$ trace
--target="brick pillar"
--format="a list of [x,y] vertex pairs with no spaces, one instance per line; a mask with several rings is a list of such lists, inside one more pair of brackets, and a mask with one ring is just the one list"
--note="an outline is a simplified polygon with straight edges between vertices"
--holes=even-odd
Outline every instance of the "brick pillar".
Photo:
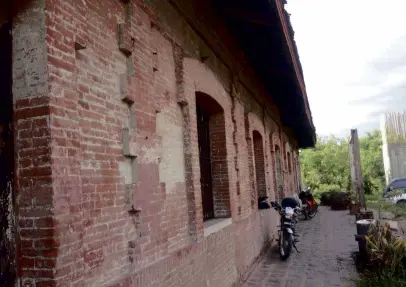
[[265,168],[265,161],[263,143],[263,139],[259,132],[255,131],[254,132],[253,139],[254,157],[255,165],[256,181],[257,193],[258,197],[261,196],[266,196],[266,189]]
[[249,117],[249,113],[245,113],[244,115],[245,135],[247,143],[248,155],[248,166],[250,183],[251,197],[251,208],[255,210],[256,208],[257,210],[257,195],[255,182],[254,161],[253,144],[253,140],[251,134],[250,124]]
[[[234,156],[234,165],[235,175],[236,195],[229,195],[235,198],[231,203],[235,205],[231,209],[236,208],[237,214],[234,212],[232,212],[233,220],[235,220],[242,215],[241,194],[241,187],[240,174],[241,162],[239,158],[240,156],[240,150],[241,148],[238,142],[239,137],[238,136],[238,106],[240,98],[240,94],[239,91],[240,85],[238,77],[233,74],[230,69],[230,94],[232,102],[231,113],[232,120],[233,126],[233,134]],[[233,176],[230,174],[229,176],[231,185],[233,183]]]
[[175,68],[177,103],[181,107],[183,122],[182,121],[184,151],[185,171],[185,177],[188,217],[188,230],[190,242],[194,243],[198,241],[199,235],[202,237],[203,229],[201,214],[202,206],[201,201],[198,201],[198,197],[195,193],[200,192],[196,187],[200,174],[198,174],[194,167],[194,163],[196,162],[196,156],[193,154],[197,154],[193,149],[193,125],[192,116],[195,112],[193,111],[186,94],[189,91],[185,91],[185,84],[187,90],[187,79],[184,70],[184,51],[179,45],[173,44],[173,49]]
[[[72,7],[63,2],[49,2],[33,0],[23,7],[14,7],[13,42],[13,91],[15,103],[17,182],[17,213],[19,241],[18,246],[19,257],[18,261],[19,277],[25,286],[83,286],[84,257],[82,246],[83,229],[82,194],[80,172],[81,164],[79,106],[79,95],[77,81],[76,50],[84,48],[83,42],[78,45],[74,42],[77,25],[64,25],[64,21],[71,22],[62,15],[71,12]],[[86,12],[82,9],[76,9],[74,21],[85,16],[79,12]]]
[[58,241],[55,235],[56,231],[53,218],[55,211],[53,207],[54,190],[52,184],[51,136],[50,121],[50,97],[48,91],[48,77],[45,18],[45,6],[44,1],[34,0],[29,2],[25,1],[24,6],[20,3],[13,3],[13,48],[12,52],[13,62],[13,88],[15,131],[16,142],[15,151],[16,173],[16,188],[15,192],[16,204],[17,244],[17,275],[23,286],[35,286],[36,282],[45,282],[52,286],[56,262]]

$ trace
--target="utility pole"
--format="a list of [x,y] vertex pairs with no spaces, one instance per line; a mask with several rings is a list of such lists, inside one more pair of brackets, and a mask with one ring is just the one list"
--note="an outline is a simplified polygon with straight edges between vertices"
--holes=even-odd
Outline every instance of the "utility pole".
[[351,129],[351,136],[349,142],[349,155],[350,161],[351,181],[351,185],[353,194],[355,194],[357,201],[360,205],[360,207],[366,209],[365,197],[364,192],[364,186],[362,172],[361,168],[360,151],[359,141],[357,129]]

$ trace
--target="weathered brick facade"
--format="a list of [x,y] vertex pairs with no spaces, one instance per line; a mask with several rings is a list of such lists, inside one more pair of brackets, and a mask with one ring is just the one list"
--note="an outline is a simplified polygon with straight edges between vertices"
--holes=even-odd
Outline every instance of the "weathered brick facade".
[[[269,210],[257,210],[257,194],[267,194],[271,199],[296,192],[298,187],[298,142],[292,132],[281,124],[279,112],[247,64],[229,66],[223,56],[213,51],[211,43],[219,40],[200,33],[194,24],[189,22],[171,1],[69,0],[30,0],[15,4],[13,18],[13,87],[16,145],[16,199],[15,210],[17,221],[17,276],[25,286],[230,286],[242,280],[261,252],[274,240],[279,215]],[[213,191],[214,219],[203,222],[196,104],[210,111],[211,166]],[[281,152],[281,177],[284,187],[279,196],[276,163],[276,146]],[[223,36],[228,32],[220,26]]]

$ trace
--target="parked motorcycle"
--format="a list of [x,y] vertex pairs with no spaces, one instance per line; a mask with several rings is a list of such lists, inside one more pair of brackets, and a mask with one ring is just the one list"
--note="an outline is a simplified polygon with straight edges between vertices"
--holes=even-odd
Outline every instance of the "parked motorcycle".
[[280,228],[278,232],[279,234],[279,251],[281,260],[285,260],[289,257],[291,253],[292,247],[298,252],[295,243],[299,241],[296,237],[298,237],[296,233],[295,228],[297,221],[297,217],[300,207],[293,208],[291,207],[287,207],[283,208],[280,204],[274,201],[270,204],[280,215]]
[[302,204],[302,210],[306,220],[313,218],[317,214],[318,208],[318,206],[311,192],[311,188],[306,188],[306,189],[300,192],[299,195],[299,199],[301,200]]

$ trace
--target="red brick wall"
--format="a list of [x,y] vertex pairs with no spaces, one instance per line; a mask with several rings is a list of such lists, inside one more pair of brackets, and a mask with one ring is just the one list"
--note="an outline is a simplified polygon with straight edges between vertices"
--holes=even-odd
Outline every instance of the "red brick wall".
[[[229,286],[241,279],[266,245],[273,241],[279,216],[271,210],[257,211],[252,131],[257,130],[262,134],[262,163],[264,176],[258,189],[273,195],[270,135],[277,129],[278,115],[265,113],[250,91],[227,65],[217,57],[192,28],[185,24],[178,12],[165,1],[152,1],[149,7],[134,1],[128,4],[118,0],[87,1],[32,1],[33,9],[20,11],[25,19],[17,18],[15,30],[22,37],[15,37],[15,77],[14,81],[17,148],[19,247],[20,279],[42,286]],[[208,237],[204,237],[200,185],[200,175],[196,123],[196,91],[209,95],[224,111],[212,120],[214,156],[218,161],[213,176],[221,198],[218,213],[232,218],[232,224]],[[27,27],[39,35],[33,39],[23,37]],[[124,42],[119,42],[118,26],[123,23]],[[268,99],[259,86],[255,98]],[[209,58],[202,64],[199,54],[204,50]],[[32,84],[24,86],[24,72]],[[278,137],[284,136],[282,127]]]
[[266,190],[265,169],[265,159],[264,154],[263,139],[261,135],[258,131],[254,131],[253,133],[253,137],[254,159],[255,165],[256,185],[258,198],[260,196],[266,196],[267,194]]
[[212,167],[213,195],[214,205],[214,211],[215,217],[221,218],[222,217],[231,217],[230,203],[228,167],[228,162],[226,140],[225,122],[224,113],[220,112],[212,115],[209,122],[210,130],[211,157]]

